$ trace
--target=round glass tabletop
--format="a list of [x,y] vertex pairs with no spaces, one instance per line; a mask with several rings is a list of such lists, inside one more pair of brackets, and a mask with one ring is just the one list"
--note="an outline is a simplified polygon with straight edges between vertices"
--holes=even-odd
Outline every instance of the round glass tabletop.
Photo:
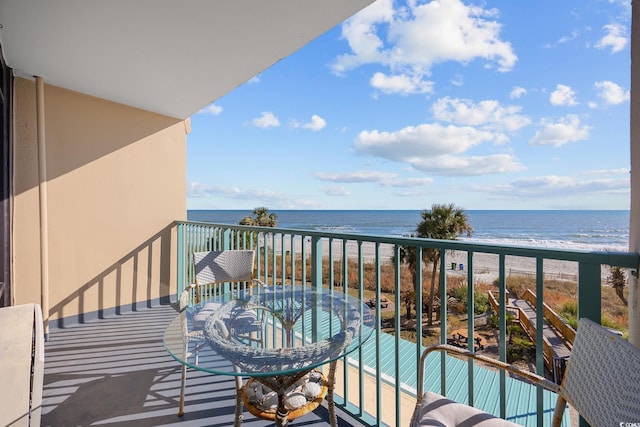
[[261,377],[289,374],[300,371],[306,371],[335,360],[360,347],[372,334],[375,324],[375,317],[371,309],[362,301],[338,291],[306,287],[277,286],[254,289],[251,295],[221,295],[187,308],[172,320],[164,333],[164,346],[175,360],[195,369],[216,374]]

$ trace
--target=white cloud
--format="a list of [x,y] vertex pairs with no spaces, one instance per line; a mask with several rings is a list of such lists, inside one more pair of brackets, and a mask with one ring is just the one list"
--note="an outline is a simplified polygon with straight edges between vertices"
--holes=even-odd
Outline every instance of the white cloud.
[[311,130],[316,132],[321,130],[326,127],[326,120],[319,116],[314,114],[309,122],[305,123],[300,123],[295,120],[291,121],[290,126],[293,128],[302,128]]
[[217,196],[228,198],[245,200],[252,199],[257,199],[267,201],[282,201],[291,200],[293,197],[282,193],[259,190],[242,190],[238,187],[222,186],[217,186],[195,182],[189,182],[187,185],[187,197],[194,198],[199,198]]
[[494,100],[485,100],[475,104],[471,100],[465,99],[453,99],[448,97],[444,97],[433,103],[432,110],[435,118],[438,120],[469,126],[483,126],[488,128],[501,129],[505,129],[509,131],[516,131],[530,124],[531,120],[527,117],[519,114],[522,108],[517,106],[501,106],[499,102]]
[[517,87],[514,87],[510,93],[510,98],[513,99],[517,99],[527,94],[527,90],[524,88],[516,86]]
[[408,179],[398,178],[397,174],[388,172],[366,171],[355,171],[357,172],[339,173],[324,173],[320,172],[315,174],[316,178],[325,181],[344,183],[376,183],[382,186],[389,187],[417,187],[434,181],[430,178],[406,178]]
[[399,94],[403,95],[414,94],[433,93],[433,81],[426,81],[417,76],[403,75],[393,75],[389,76],[377,71],[370,80],[370,83],[372,87],[386,94]]
[[604,26],[603,29],[606,33],[595,45],[596,48],[601,49],[610,49],[610,53],[616,53],[622,51],[628,43],[628,40],[626,34],[626,26],[619,24],[610,24]]
[[550,96],[550,103],[555,106],[573,106],[578,104],[575,97],[575,93],[571,87],[566,85],[558,84],[555,91],[552,92]]
[[309,129],[313,131],[318,131],[326,127],[326,120],[321,117],[317,115],[312,115],[311,120],[310,122],[302,125],[303,128]]
[[514,203],[537,206],[544,200],[544,205],[574,209],[581,206],[587,209],[603,205],[608,200],[628,200],[630,190],[629,169],[613,169],[611,170],[589,170],[573,175],[557,175],[535,176],[495,185],[476,185],[466,186],[465,189],[483,194],[487,197],[508,200]]
[[569,36],[564,36],[562,37],[558,40],[558,44],[563,44],[576,39],[580,34],[581,33],[577,30],[573,30]]
[[617,169],[609,169],[591,170],[583,171],[579,173],[579,175],[588,176],[593,176],[597,175],[601,176],[603,175],[607,176],[616,175],[624,175],[628,176],[630,169],[626,168],[619,168]]
[[542,129],[538,131],[530,141],[530,145],[550,145],[558,147],[570,142],[585,140],[589,138],[591,127],[581,124],[579,117],[576,115],[568,115],[554,123],[547,120],[541,122]]
[[[340,75],[363,64],[378,64],[390,68],[392,77],[405,75],[404,85],[394,81],[392,86],[406,87],[406,82],[422,82],[430,73],[433,65],[453,61],[465,64],[477,59],[484,59],[490,67],[495,67],[500,71],[510,71],[518,60],[509,42],[503,41],[500,37],[501,25],[496,21],[496,9],[485,9],[479,6],[466,5],[460,0],[435,0],[425,3],[409,2],[407,7],[394,10],[392,0],[379,0],[347,21],[342,25],[342,36],[349,44],[350,52],[337,57],[332,66],[333,73]],[[370,81],[389,89],[391,81],[378,77]],[[390,93],[403,93],[401,90]]]
[[393,19],[394,12],[393,7],[392,0],[378,0],[349,19],[342,26],[342,38],[346,39],[353,54],[346,54],[342,55],[336,59],[332,66],[333,72],[340,75],[363,64],[370,63],[385,63],[386,59],[383,53],[384,44],[376,32],[378,24],[390,23]]
[[546,176],[535,177],[519,180],[503,186],[485,189],[490,191],[488,192],[507,194],[514,197],[558,197],[579,196],[583,197],[588,194],[623,194],[629,191],[630,186],[628,177],[624,178],[609,177],[607,178],[587,179],[576,176],[564,176],[550,175]]
[[349,191],[346,187],[340,186],[333,186],[335,187],[331,187],[324,189],[324,191],[327,195],[334,196],[349,196],[351,195],[351,191]]
[[424,124],[414,127],[408,127],[395,132],[363,131],[357,136],[354,146],[356,152],[406,164],[417,170],[433,174],[465,176],[518,171],[524,168],[513,156],[505,154],[467,157],[460,155],[473,147],[486,142],[502,142],[503,134],[478,130],[472,127],[444,126],[437,124]]
[[407,188],[415,187],[419,187],[425,184],[433,182],[433,178],[409,178],[407,179],[395,179],[386,184],[386,186],[398,187]]
[[620,86],[610,81],[603,81],[594,83],[594,88],[597,90],[599,98],[601,98],[605,104],[612,105],[616,105],[629,100],[630,98],[630,92],[625,90]]
[[555,44],[551,43],[544,46],[546,48],[554,48],[562,44],[567,43],[573,40],[577,39],[581,32],[577,30],[573,30],[570,34],[571,35],[561,37]]
[[471,157],[443,155],[433,158],[417,160],[411,163],[415,169],[438,175],[455,176],[473,176],[514,172],[525,170],[524,166],[519,163],[516,158],[508,154],[496,154],[498,155],[478,156],[469,156]]
[[223,110],[223,108],[212,103],[206,107],[200,110],[197,114],[202,114],[219,115]]
[[423,190],[408,190],[406,191],[396,192],[395,195],[399,197],[413,198],[417,198],[432,197],[434,193]]
[[464,83],[464,77],[458,73],[451,78],[450,83],[455,86],[462,86]]
[[354,148],[358,153],[376,156],[396,161],[409,162],[418,159],[432,157],[447,154],[461,153],[476,145],[486,142],[494,141],[497,137],[494,133],[478,130],[472,127],[442,126],[438,124],[425,124],[414,127],[407,127],[395,132],[361,131],[358,135],[354,144]]
[[273,113],[269,112],[262,112],[261,116],[252,120],[252,124],[257,127],[263,128],[276,127],[280,126],[280,123],[277,117]]
[[378,182],[390,180],[398,175],[386,172],[364,171],[357,171],[359,172],[339,173],[324,173],[320,172],[315,174],[317,178],[324,181],[328,181],[346,183],[355,183]]

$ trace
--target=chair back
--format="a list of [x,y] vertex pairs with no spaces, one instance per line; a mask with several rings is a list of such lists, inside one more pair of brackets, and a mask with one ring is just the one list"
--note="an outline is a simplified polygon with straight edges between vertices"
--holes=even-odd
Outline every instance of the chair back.
[[560,389],[560,393],[590,425],[595,426],[640,422],[640,350],[624,339],[590,320],[584,318],[579,320],[579,327]]
[[197,285],[201,285],[228,282],[238,282],[251,281],[253,278],[253,272],[255,255],[255,251],[249,250],[224,250],[220,251],[195,252],[193,255],[195,270],[195,281]]

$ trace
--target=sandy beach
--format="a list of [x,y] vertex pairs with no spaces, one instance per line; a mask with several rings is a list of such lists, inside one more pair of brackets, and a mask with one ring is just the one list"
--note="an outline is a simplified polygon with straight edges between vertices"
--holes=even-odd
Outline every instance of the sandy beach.
[[[497,279],[499,274],[499,256],[494,254],[474,253],[472,261],[475,282],[491,283]],[[577,281],[578,266],[576,262],[552,260],[544,260],[544,273],[546,278]],[[507,276],[511,275],[528,276],[534,277],[536,269],[536,259],[530,258],[507,256],[505,266]],[[448,274],[463,275],[467,274],[469,266],[468,254],[463,251],[447,251],[445,266]],[[376,244],[371,242],[364,242],[361,246],[362,256],[365,261],[374,261],[376,257]],[[392,245],[380,244],[378,250],[379,256],[382,262],[390,261],[393,257],[394,250]],[[358,243],[354,241],[346,241],[346,253],[349,259],[354,259],[358,257]],[[343,241],[334,241],[332,250],[334,259],[342,257]],[[295,253],[301,253],[302,247],[302,238],[298,235],[294,240]],[[323,256],[329,256],[330,250],[328,241],[323,240]],[[305,253],[311,255],[311,239],[305,239]],[[284,252],[291,250],[291,239],[285,239],[284,246]],[[280,253],[283,245],[276,236],[276,252]],[[602,277],[604,281],[609,273],[608,269],[602,268]]]

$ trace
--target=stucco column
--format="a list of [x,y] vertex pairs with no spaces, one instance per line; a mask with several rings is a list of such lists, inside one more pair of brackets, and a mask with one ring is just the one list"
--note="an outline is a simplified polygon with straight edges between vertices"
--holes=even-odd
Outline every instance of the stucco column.
[[44,332],[45,340],[48,341],[49,335],[49,287],[48,230],[47,195],[46,147],[45,131],[46,131],[45,121],[44,80],[40,77],[36,76],[37,131],[38,156],[39,198],[40,243],[41,291],[41,304],[44,326]]
[[[631,68],[630,135],[630,160],[631,164],[630,185],[631,190],[630,199],[631,203],[630,209],[629,246],[630,252],[640,252],[640,104],[640,43],[638,39],[640,35],[640,9],[637,1],[632,1],[631,47]],[[629,341],[636,346],[640,347],[640,294],[637,269],[635,274],[629,276]]]

